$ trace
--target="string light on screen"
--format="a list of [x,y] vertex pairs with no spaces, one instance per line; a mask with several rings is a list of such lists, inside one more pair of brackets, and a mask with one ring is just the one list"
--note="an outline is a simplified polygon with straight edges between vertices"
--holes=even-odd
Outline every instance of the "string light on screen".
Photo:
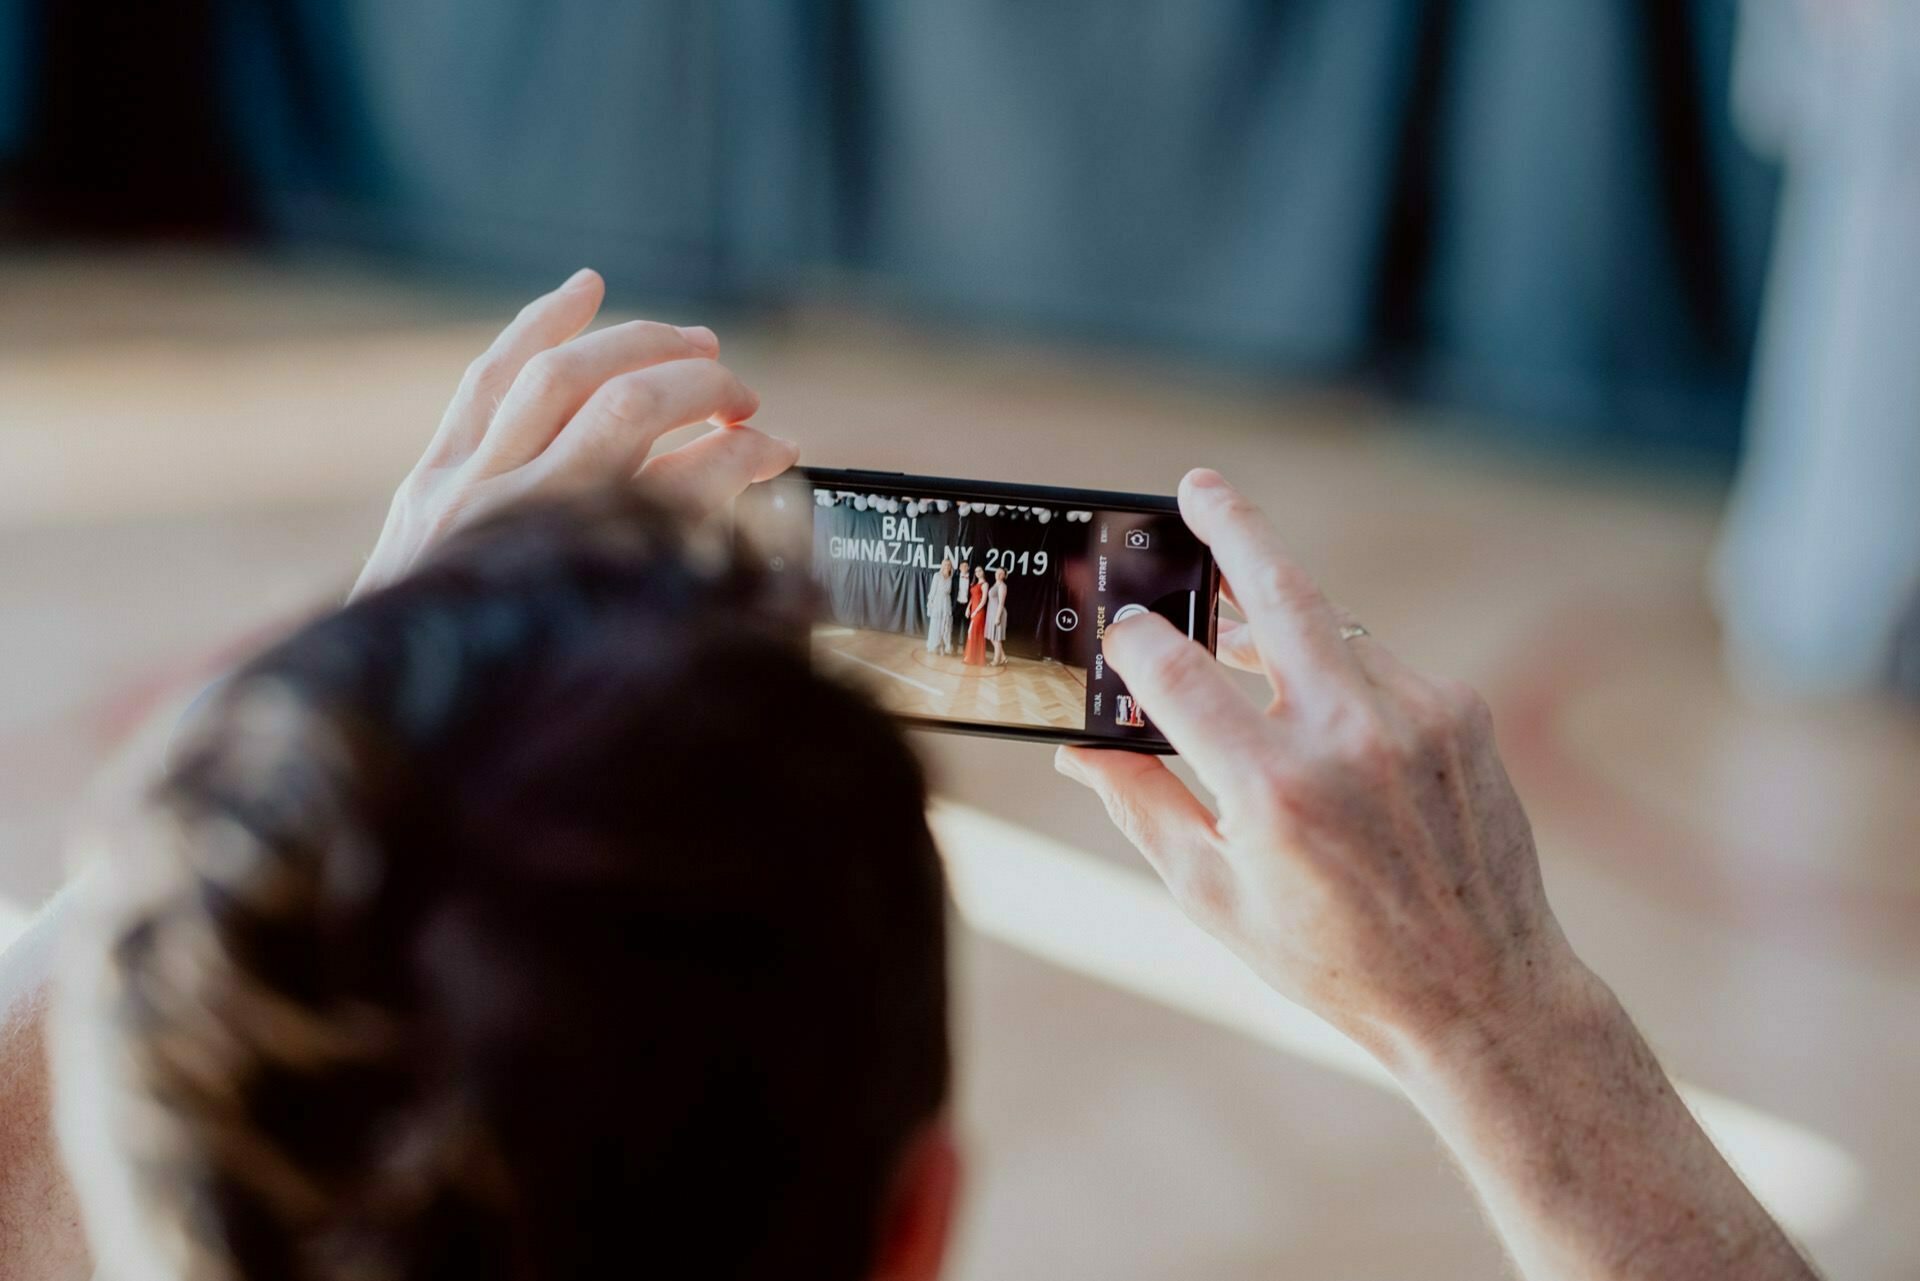
[[871,511],[884,514],[903,514],[912,519],[936,512],[944,515],[950,511],[961,517],[979,516],[1026,521],[1036,521],[1044,525],[1059,517],[1070,523],[1089,523],[1094,513],[1082,510],[1059,511],[1041,506],[927,497],[915,498],[819,488],[813,491],[816,504],[824,509],[845,505],[859,511]]

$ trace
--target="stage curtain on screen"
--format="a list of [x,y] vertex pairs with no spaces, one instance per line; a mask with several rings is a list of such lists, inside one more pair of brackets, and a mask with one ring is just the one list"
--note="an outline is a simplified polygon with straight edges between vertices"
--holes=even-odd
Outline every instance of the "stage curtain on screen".
[[[941,556],[951,551],[957,564],[962,552],[983,565],[992,551],[1015,565],[1008,575],[1008,625],[1005,649],[1011,656],[1085,662],[1069,648],[1077,638],[1064,636],[1050,623],[1059,607],[1067,602],[1059,573],[1062,546],[1086,546],[1086,526],[1057,521],[1012,520],[929,512],[910,521],[911,537],[897,536],[907,518],[859,510],[845,503],[815,512],[813,573],[826,598],[828,620],[847,626],[925,637],[928,621],[926,601]],[[1047,554],[1050,573],[1022,572],[1020,566],[1033,567],[1036,553]],[[956,606],[956,626],[964,613]],[[878,552],[885,561],[863,553]]]

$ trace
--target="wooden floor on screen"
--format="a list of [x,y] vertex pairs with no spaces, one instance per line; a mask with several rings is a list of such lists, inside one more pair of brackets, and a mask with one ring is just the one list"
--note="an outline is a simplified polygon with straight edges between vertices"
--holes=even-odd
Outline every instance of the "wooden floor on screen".
[[1013,657],[1002,667],[966,665],[959,654],[928,653],[924,637],[839,626],[823,626],[814,632],[815,651],[834,673],[868,690],[882,705],[899,714],[962,719],[1012,725],[1078,730],[1084,727],[1085,670],[1056,662]]

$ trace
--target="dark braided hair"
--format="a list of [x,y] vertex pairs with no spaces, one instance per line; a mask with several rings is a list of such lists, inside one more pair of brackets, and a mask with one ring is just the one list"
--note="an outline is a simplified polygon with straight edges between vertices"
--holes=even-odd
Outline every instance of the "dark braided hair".
[[924,819],[923,778],[899,734],[875,708],[811,672],[783,589],[629,493],[502,515],[459,536],[411,578],[311,624],[234,675],[189,728],[113,875],[126,873],[86,997],[112,1102],[105,1112],[143,1229],[179,1281],[474,1281],[622,1276],[851,1278],[865,1274],[894,1165],[911,1136],[943,1107],[949,1084],[943,882]]

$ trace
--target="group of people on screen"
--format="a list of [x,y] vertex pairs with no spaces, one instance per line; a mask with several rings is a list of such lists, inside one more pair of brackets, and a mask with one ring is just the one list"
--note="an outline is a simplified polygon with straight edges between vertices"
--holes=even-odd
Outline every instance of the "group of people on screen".
[[[926,644],[927,653],[951,654],[955,648],[956,607],[959,626],[965,630],[964,641],[959,642],[965,664],[1003,666],[1008,662],[1003,649],[1007,625],[1008,582],[1005,569],[997,569],[989,586],[984,569],[961,562],[956,573],[952,558],[944,558],[930,585],[927,603],[929,617]],[[990,643],[993,651],[991,659],[987,658],[986,647]]]

